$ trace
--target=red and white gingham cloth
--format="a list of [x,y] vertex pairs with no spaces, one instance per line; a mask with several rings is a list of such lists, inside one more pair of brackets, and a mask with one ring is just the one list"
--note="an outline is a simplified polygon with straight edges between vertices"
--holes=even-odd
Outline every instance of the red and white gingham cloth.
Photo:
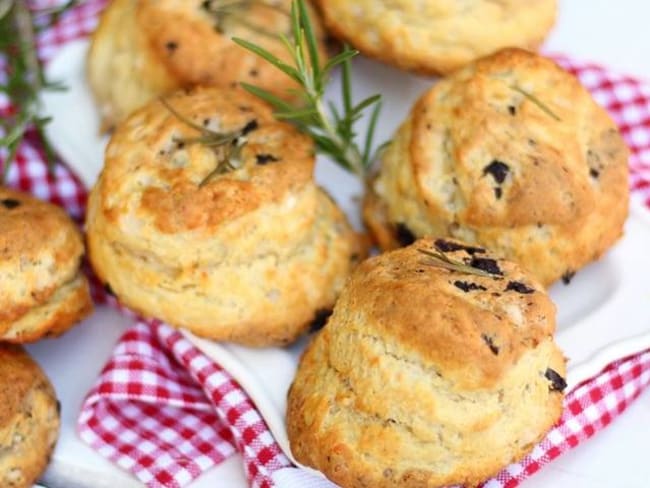
[[[237,452],[242,454],[251,486],[273,487],[272,473],[290,465],[247,395],[226,371],[206,357],[175,330],[156,321],[140,321],[134,316],[135,325],[124,334],[83,406],[78,424],[80,436],[102,455],[132,473],[150,487],[182,487],[210,468]],[[514,487],[544,465],[605,427],[629,405],[650,383],[650,350],[616,362],[594,377],[567,394],[562,419],[523,461],[509,466],[483,486],[491,488]],[[632,193],[650,208],[650,83],[611,73],[599,66],[576,62],[565,57],[555,56],[561,65],[576,74],[618,123],[632,152],[630,163]],[[17,160],[8,177],[10,185],[65,207],[77,221],[82,222],[87,195],[79,180],[62,164],[57,165],[53,175],[47,172],[43,151],[32,131],[18,152]],[[87,36],[107,0],[90,0],[63,16],[58,25],[43,32],[39,39],[40,55],[45,60],[50,59],[60,45],[70,40]],[[96,281],[92,280],[94,297],[97,302],[118,306]],[[6,100],[0,97],[0,116],[11,110]],[[3,65],[0,59],[0,77]]]

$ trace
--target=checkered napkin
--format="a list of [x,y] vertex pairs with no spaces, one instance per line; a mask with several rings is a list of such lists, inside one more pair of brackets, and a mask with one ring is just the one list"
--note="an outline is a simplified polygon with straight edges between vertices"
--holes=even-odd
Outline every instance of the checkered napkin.
[[[103,455],[151,487],[181,487],[238,451],[242,455],[250,485],[257,487],[324,487],[332,485],[291,467],[248,396],[226,371],[206,357],[176,331],[157,321],[141,321],[133,315],[135,325],[124,334],[83,405],[78,425],[81,438]],[[612,363],[596,376],[567,394],[562,419],[523,461],[509,466],[483,486],[490,488],[513,487],[556,457],[587,439],[610,423],[650,384],[650,350]],[[630,181],[634,196],[650,207],[650,83],[611,73],[599,66],[576,62],[565,57],[554,56],[561,65],[575,73],[601,104],[606,107],[619,125],[632,151]],[[56,166],[52,174],[47,171],[44,154],[35,133],[30,132],[17,154],[17,161],[7,175],[10,185],[62,206],[78,221],[82,222],[87,194],[79,181],[63,163]],[[38,39],[43,60],[48,60],[62,43],[87,35],[96,25],[96,16],[107,0],[90,0],[65,15],[56,27],[44,31]],[[91,276],[93,296],[96,302],[120,307]],[[13,109],[0,95],[0,117]],[[0,77],[4,65],[0,58]]]

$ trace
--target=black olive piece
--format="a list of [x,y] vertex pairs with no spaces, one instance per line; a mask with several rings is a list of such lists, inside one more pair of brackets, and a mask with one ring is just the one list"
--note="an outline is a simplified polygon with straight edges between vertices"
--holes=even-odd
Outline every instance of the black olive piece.
[[9,198],[5,199],[0,200],[0,202],[6,209],[10,210],[15,208],[21,205],[21,202],[15,199]]
[[501,199],[502,195],[502,189],[499,187],[495,187],[494,190],[495,197],[497,200]]
[[415,242],[416,238],[412,231],[403,223],[398,223],[395,227],[395,234],[398,241],[402,246],[407,246]]
[[255,130],[259,127],[258,123],[256,119],[253,119],[246,124],[241,131],[244,136],[251,132]]
[[512,105],[508,106],[508,108],[509,114],[513,116],[516,115],[516,107]]
[[104,284],[104,291],[109,295],[114,297],[116,296],[112,288],[108,282]]
[[500,184],[504,182],[507,175],[509,171],[509,166],[501,161],[495,159],[489,164],[484,168],[483,173],[485,175],[489,174],[493,177],[496,182]]
[[495,345],[493,339],[487,335],[486,334],[482,334],[481,336],[483,340],[489,348],[494,355],[498,355],[499,353],[499,347]]
[[462,250],[466,252],[471,255],[478,254],[487,252],[482,248],[465,245],[450,241],[447,241],[443,239],[438,239],[434,242],[435,248],[442,252],[452,252]]
[[165,44],[165,48],[169,51],[172,52],[176,50],[178,47],[178,43],[174,41],[169,41]]
[[534,289],[529,287],[522,282],[514,281],[509,281],[506,287],[505,291],[515,291],[522,294],[529,294],[534,293]]
[[256,157],[256,161],[258,165],[265,165],[270,162],[276,162],[280,160],[276,157],[270,154],[257,154]]
[[310,332],[315,332],[319,330],[324,327],[332,313],[332,309],[318,309],[315,314],[310,324],[309,328]]
[[562,392],[567,386],[566,380],[554,370],[550,368],[547,368],[544,375],[547,379],[551,381],[551,385],[549,385],[549,391],[555,391]]
[[600,173],[598,170],[592,168],[589,173],[592,178],[596,179],[599,177]]
[[503,273],[499,267],[495,259],[487,258],[481,258],[473,257],[468,264],[472,267],[486,272],[490,274],[497,275],[503,275]]
[[569,285],[575,275],[576,272],[572,270],[568,270],[561,276],[562,281],[565,285]]
[[478,284],[465,281],[456,280],[453,284],[456,287],[467,293],[468,291],[482,290],[484,291],[488,289],[487,288],[483,286]]

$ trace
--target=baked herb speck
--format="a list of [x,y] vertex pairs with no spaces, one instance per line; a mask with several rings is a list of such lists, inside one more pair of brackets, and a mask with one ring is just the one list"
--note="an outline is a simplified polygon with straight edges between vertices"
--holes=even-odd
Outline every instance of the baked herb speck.
[[499,353],[499,347],[494,344],[493,338],[485,334],[482,334],[481,336],[483,340],[489,348],[494,355],[498,355]]

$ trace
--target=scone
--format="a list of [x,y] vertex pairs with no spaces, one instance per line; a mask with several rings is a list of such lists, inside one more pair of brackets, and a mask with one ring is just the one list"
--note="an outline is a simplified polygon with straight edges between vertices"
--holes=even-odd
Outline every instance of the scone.
[[12,345],[0,344],[0,453],[0,485],[4,488],[31,488],[46,467],[58,436],[60,421],[60,408],[52,385],[39,367],[21,347]]
[[406,247],[369,259],[357,268],[339,297],[332,316],[304,353],[288,395],[287,426],[292,453],[300,463],[316,468],[343,488],[436,487],[460,484],[474,486],[529,451],[561,416],[565,379],[565,358],[554,342],[555,308],[540,282],[522,272],[516,264],[499,259],[485,249],[449,240],[426,238]]
[[319,5],[326,25],[334,34],[348,42],[365,54],[405,70],[426,74],[447,74],[476,59],[506,47],[516,47],[535,49],[543,40],[555,21],[557,5],[557,0],[474,0],[460,2],[456,0],[426,0],[415,2],[411,0],[319,0]]
[[[156,101],[139,110],[118,127],[107,148],[104,169],[90,196],[87,217],[87,236],[90,260],[96,272],[124,304],[142,313],[188,329],[204,337],[256,346],[290,343],[325,309],[330,309],[353,265],[359,258],[358,240],[339,208],[313,181],[314,149],[312,140],[287,123],[275,121],[270,106],[240,89],[205,88],[168,97],[166,104]],[[225,134],[221,144],[212,135],[203,128]]]
[[58,336],[92,312],[92,304],[86,279],[79,267],[84,253],[83,240],[77,227],[62,209],[49,203],[35,199],[29,195],[6,188],[0,187],[0,318],[0,341],[19,343],[31,342],[41,338]]
[[528,269],[546,286],[563,276],[567,281],[576,270],[597,259],[621,236],[628,209],[628,150],[614,122],[574,77],[549,60],[523,50],[509,49],[478,61],[438,83],[420,98],[384,153],[378,175],[365,201],[364,218],[383,249],[388,249],[426,235],[446,235],[486,247]]
[[[92,38],[87,63],[87,77],[100,109],[104,128],[110,128],[134,110],[160,95],[175,89],[199,85],[230,86],[242,81],[264,88],[283,98],[292,98],[290,90],[298,87],[294,81],[266,61],[232,42],[231,37],[244,38],[267,49],[283,60],[288,60],[288,53],[277,35],[290,33],[290,0],[270,0],[239,2],[226,2],[214,0],[113,0],[106,9]],[[325,59],[324,32],[316,15],[311,16],[321,46],[321,59]]]

